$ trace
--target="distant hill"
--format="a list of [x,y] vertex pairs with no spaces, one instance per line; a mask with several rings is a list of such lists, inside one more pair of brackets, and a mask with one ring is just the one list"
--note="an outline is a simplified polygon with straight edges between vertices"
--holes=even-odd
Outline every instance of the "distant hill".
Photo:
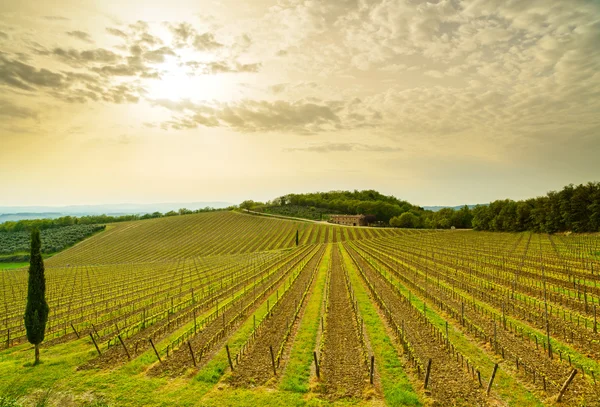
[[[471,227],[471,215],[470,210],[464,210],[463,206],[457,206],[455,210],[447,211],[439,211],[444,207],[422,207],[415,205],[391,195],[385,195],[375,190],[355,190],[351,191],[336,190],[332,191],[284,195],[264,203],[248,200],[243,202],[238,206],[242,209],[250,209],[257,212],[316,220],[328,220],[331,214],[360,214],[368,216],[370,224],[382,226],[390,225],[395,227],[410,228],[431,228],[438,229],[454,227],[458,229]],[[428,208],[437,208],[432,210]]]
[[8,221],[14,221],[34,219],[55,219],[65,215],[59,212],[49,212],[31,213],[25,212],[27,213],[14,213],[0,214],[0,223]]
[[26,219],[54,219],[65,216],[76,216],[99,215],[103,214],[117,216],[131,214],[143,214],[157,212],[164,213],[173,210],[184,208],[195,210],[207,207],[218,208],[225,208],[231,206],[231,203],[217,201],[219,202],[165,203],[139,204],[131,204],[127,203],[119,204],[91,205],[49,206],[0,206],[0,223],[8,221],[16,221]]
[[[457,206],[423,206],[422,208],[426,210],[430,210],[431,211],[436,212],[444,208],[450,208],[454,210],[458,210],[464,207],[466,205],[459,205]],[[469,209],[473,209],[475,207],[479,205],[489,205],[487,204],[477,204],[473,205],[467,205]]]

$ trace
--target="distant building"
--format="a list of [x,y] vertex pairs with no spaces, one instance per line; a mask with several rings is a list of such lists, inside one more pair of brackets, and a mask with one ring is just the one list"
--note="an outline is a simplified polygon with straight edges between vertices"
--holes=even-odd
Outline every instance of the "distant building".
[[337,224],[349,226],[367,226],[367,221],[365,215],[330,215],[330,222]]

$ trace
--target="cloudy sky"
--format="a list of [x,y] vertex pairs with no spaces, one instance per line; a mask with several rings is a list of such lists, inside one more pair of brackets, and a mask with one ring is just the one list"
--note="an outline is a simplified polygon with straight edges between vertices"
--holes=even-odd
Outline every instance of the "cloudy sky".
[[0,205],[50,205],[96,203],[269,199],[289,192],[373,188],[422,205],[477,203],[503,198],[517,199],[540,195],[567,184],[600,180],[600,2],[593,0],[254,0],[250,1],[148,0],[50,0],[46,1],[10,0],[0,3]]

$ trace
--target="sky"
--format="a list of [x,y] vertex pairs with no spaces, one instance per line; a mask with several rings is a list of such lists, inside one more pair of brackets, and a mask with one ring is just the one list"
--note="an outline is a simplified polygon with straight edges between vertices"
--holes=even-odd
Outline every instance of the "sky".
[[0,205],[44,205],[216,201],[267,200],[289,193],[347,189],[375,189],[422,206],[484,203],[497,199],[521,199],[538,196],[566,185],[600,181],[600,0],[273,0],[171,1],[8,0],[0,3]]

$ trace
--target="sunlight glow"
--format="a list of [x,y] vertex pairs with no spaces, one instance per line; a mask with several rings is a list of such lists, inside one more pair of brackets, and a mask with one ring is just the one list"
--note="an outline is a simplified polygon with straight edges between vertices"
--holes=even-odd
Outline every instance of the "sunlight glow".
[[148,97],[152,99],[169,99],[174,101],[183,99],[198,100],[213,100],[226,101],[231,99],[231,95],[235,87],[235,83],[230,80],[230,75],[226,74],[210,74],[191,76],[189,68],[184,65],[175,58],[170,57],[163,63],[156,66],[162,73],[160,79],[148,79],[145,84],[147,91]]

